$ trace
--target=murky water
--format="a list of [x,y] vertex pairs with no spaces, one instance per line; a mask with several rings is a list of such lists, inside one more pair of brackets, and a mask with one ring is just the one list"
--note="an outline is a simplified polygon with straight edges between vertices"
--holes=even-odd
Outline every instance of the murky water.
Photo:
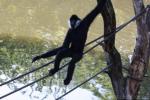
[[[45,0],[41,1],[33,0],[0,0],[0,17],[1,15],[0,22],[0,33],[8,33],[20,35],[25,34],[23,35],[28,35],[35,36],[45,34],[54,34],[59,36],[63,38],[60,34],[64,34],[67,30],[68,28],[67,24],[67,20],[72,14],[76,14],[80,16],[82,19],[96,4],[96,0],[84,0],[80,1],[70,0],[65,1],[55,0]],[[117,36],[117,40],[116,44],[117,44],[119,50],[125,52],[131,52],[133,48],[135,37],[136,27],[134,24],[130,24],[130,25],[120,32]],[[127,21],[132,17],[134,16],[134,13],[132,4],[132,0],[122,0],[120,1],[116,0],[111,1],[113,2],[116,14],[117,22],[118,25],[122,24]],[[103,31],[102,27],[103,25],[101,18],[97,18],[94,22],[89,33],[89,35],[90,39],[100,35]],[[147,4],[150,0],[144,0]]]
[[[96,4],[96,0],[41,0],[0,0],[0,37],[5,34],[10,34],[13,36],[17,36],[26,37],[27,40],[29,36],[30,37],[35,37],[39,39],[43,39],[47,40],[56,41],[59,39],[58,44],[64,39],[64,36],[68,28],[67,23],[68,18],[73,14],[77,14],[80,18],[83,18],[90,10],[94,8]],[[26,89],[3,100],[53,100],[55,96],[56,98],[58,95],[57,96],[55,92],[59,92],[66,93],[63,91],[68,91],[66,90],[70,88],[66,88],[62,86],[62,88],[59,87],[54,85],[50,88],[45,86],[46,87],[41,86],[42,88],[38,90],[36,84],[31,87],[27,88]],[[124,29],[117,34],[116,39],[116,45],[118,50],[123,54],[127,55],[132,53],[134,46],[136,34],[136,27],[135,22],[133,22]],[[112,0],[115,9],[117,22],[117,26],[118,26],[124,23],[134,16],[134,12],[132,2],[132,0]],[[99,98],[95,96],[94,97],[93,91],[80,88],[79,89],[66,97],[66,100],[74,100],[73,98],[80,97],[82,97],[77,100],[98,100]],[[98,36],[102,35],[103,31],[103,24],[101,16],[98,16],[91,26],[88,36],[88,41],[92,40]],[[23,83],[15,83],[15,87],[10,84],[9,86],[0,87],[1,93],[0,91],[0,95],[2,95],[6,92],[8,92],[17,87],[24,85]],[[0,74],[0,79],[4,80],[11,78],[6,76],[3,71]],[[98,86],[96,88],[99,92],[103,93],[108,91]],[[144,0],[145,4],[150,4],[150,0]],[[88,87],[92,87],[93,83],[88,85],[90,86]],[[3,68],[0,63],[1,71]],[[97,83],[93,85],[101,85]],[[0,43],[4,42],[0,40]],[[31,80],[32,82],[32,77]],[[73,84],[72,87],[74,86]],[[101,91],[103,90],[104,92]]]

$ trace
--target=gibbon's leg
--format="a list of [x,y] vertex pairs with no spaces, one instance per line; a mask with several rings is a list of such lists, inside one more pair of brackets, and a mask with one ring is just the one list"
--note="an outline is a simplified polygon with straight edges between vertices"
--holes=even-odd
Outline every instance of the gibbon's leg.
[[49,71],[49,75],[51,76],[55,74],[59,69],[60,63],[62,59],[67,57],[71,57],[71,52],[69,48],[65,48],[67,49],[63,49],[61,50],[57,53],[54,65],[54,68]]
[[42,58],[45,58],[53,56],[57,54],[59,50],[60,51],[62,48],[63,47],[59,47],[55,49],[54,49],[40,55],[36,56],[32,58],[32,62],[36,62],[34,61],[38,60]]
[[63,47],[60,47],[56,48],[45,53],[41,55],[41,58],[45,58],[53,56],[57,54],[62,48]]
[[72,59],[69,64],[68,68],[67,75],[66,79],[64,81],[64,85],[68,85],[72,79],[73,73],[74,73],[75,65],[77,62],[81,60],[82,56],[82,54],[74,54],[72,57]]

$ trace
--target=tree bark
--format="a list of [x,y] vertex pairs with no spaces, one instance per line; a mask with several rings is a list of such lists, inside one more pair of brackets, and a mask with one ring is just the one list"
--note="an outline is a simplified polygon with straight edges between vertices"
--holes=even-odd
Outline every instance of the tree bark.
[[[147,15],[145,13],[144,15],[140,17],[136,20],[137,28],[137,34],[136,45],[134,51],[132,60],[131,64],[129,68],[129,78],[127,79],[126,92],[126,99],[130,100],[135,99],[137,98],[138,92],[145,73],[147,69],[148,65],[149,55],[148,53],[149,49],[149,42],[148,27],[146,21],[149,19],[145,16]],[[134,10],[135,10],[135,14],[137,14],[141,12],[145,9],[143,2],[143,0],[133,0]]]
[[[108,71],[109,72],[107,72],[111,80],[114,91],[115,94],[117,99],[119,100],[120,99],[124,99],[124,81],[122,71],[122,65],[121,58],[119,53],[115,47],[115,34],[108,39],[109,40],[104,41],[103,48],[105,53],[107,64],[108,65],[112,64],[111,65],[111,66]],[[112,4],[111,0],[107,0],[107,3],[104,8],[102,12],[102,16],[104,21],[104,39],[107,39],[107,36],[112,35],[112,34],[112,33],[116,31],[116,21],[114,9],[112,5]],[[99,3],[99,0],[98,1]]]
[[[109,76],[110,77],[114,92],[116,96],[117,100],[121,99],[128,99],[126,100],[136,99],[137,97],[140,86],[140,84],[143,79],[144,75],[146,72],[149,60],[150,48],[150,42],[149,44],[150,38],[150,9],[148,9],[146,13],[142,16],[140,17],[136,20],[137,28],[137,35],[136,44],[131,64],[129,68],[129,74],[128,78],[126,78],[123,76],[122,69],[122,65],[121,58],[119,53],[115,47],[115,34],[113,34],[113,36],[107,40],[104,41],[104,44],[101,44],[103,47],[105,53],[107,64],[108,65],[112,64],[111,65],[111,66],[107,72]],[[107,39],[107,36],[112,35],[113,32],[115,32],[116,28],[116,22],[115,13],[112,4],[111,0],[107,0],[107,3],[104,8],[101,14],[103,14],[102,15],[104,22],[104,39]],[[143,2],[143,0],[133,0],[134,7],[135,11],[135,14],[138,14],[145,9]],[[101,0],[97,0],[98,3]]]

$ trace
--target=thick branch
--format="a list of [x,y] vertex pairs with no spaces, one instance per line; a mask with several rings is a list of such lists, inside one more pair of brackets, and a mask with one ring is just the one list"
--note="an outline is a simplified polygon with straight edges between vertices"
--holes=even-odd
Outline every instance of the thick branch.
[[[124,83],[123,85],[124,81],[122,71],[122,65],[121,58],[119,53],[115,47],[115,35],[113,35],[113,36],[104,42],[103,48],[105,52],[106,60],[108,65],[112,64],[112,65],[108,71],[108,74],[111,80],[115,95],[116,95],[117,99],[123,99],[124,97]],[[104,22],[104,33],[105,37],[103,38],[105,38],[109,35],[111,35],[110,31],[111,32],[115,32],[116,26],[116,22],[115,13],[112,5],[111,0],[107,0],[107,3],[104,9],[103,10],[102,15]]]

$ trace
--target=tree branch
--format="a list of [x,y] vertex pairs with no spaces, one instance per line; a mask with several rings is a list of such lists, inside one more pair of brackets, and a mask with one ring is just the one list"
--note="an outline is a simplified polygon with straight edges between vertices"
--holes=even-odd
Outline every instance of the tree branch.
[[[104,41],[104,43],[103,48],[105,53],[106,59],[108,65],[112,64],[113,65],[109,68],[108,73],[109,76],[111,80],[114,91],[115,94],[117,99],[120,100],[118,99],[123,99],[124,97],[124,80],[122,72],[122,65],[121,58],[119,53],[115,47],[115,34],[108,40]],[[102,12],[102,16],[104,21],[104,35],[105,37],[103,38],[107,38],[108,35],[112,35],[108,33],[112,32],[115,32],[116,28],[116,21],[114,9],[112,5],[112,4],[111,0],[107,0],[107,3],[105,7]],[[99,3],[99,0],[98,1]]]

